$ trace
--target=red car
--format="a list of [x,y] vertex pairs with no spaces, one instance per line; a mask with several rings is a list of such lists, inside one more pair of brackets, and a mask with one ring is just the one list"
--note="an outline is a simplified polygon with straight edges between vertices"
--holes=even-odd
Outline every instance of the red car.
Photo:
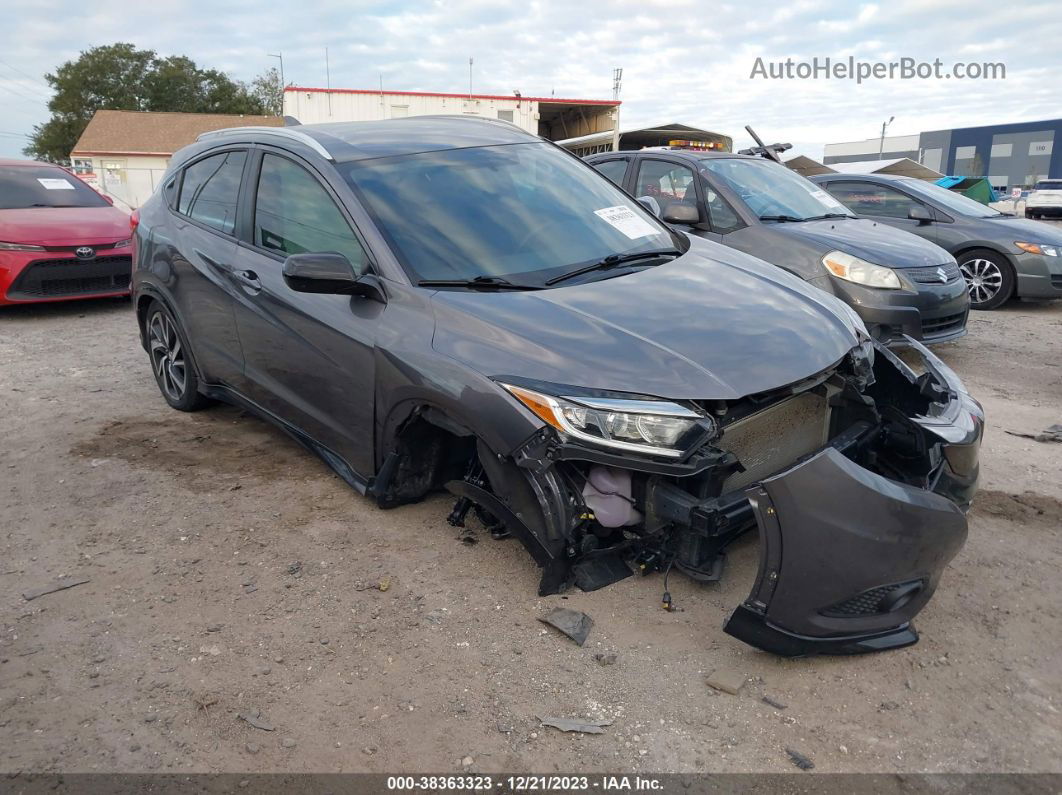
[[129,291],[132,255],[129,214],[113,206],[110,200],[61,167],[41,162],[0,159],[0,305],[126,295]]

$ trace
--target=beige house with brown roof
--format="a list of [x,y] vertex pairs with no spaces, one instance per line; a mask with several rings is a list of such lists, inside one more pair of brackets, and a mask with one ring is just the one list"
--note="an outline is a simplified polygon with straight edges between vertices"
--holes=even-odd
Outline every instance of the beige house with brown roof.
[[152,193],[165,171],[174,152],[191,143],[203,132],[234,127],[253,126],[283,126],[283,118],[270,116],[97,110],[70,154],[71,164],[77,175],[104,193],[134,208],[140,206]]

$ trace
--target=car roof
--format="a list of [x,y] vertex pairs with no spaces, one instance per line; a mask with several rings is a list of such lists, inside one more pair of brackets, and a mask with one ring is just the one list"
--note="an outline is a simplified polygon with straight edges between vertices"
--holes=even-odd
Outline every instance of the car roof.
[[542,139],[508,122],[467,116],[446,116],[440,115],[357,122],[339,122],[281,127],[255,127],[233,128],[203,133],[197,140],[204,143],[262,142],[276,144],[282,139],[308,147],[324,157],[338,163],[435,151],[486,146],[538,142]]
[[708,152],[678,149],[671,149],[664,147],[647,147],[639,150],[622,150],[611,152],[598,153],[587,157],[587,159],[598,159],[610,156],[641,155],[645,156],[660,155],[672,156],[687,160],[730,159],[760,160],[765,159],[754,155],[746,155],[728,152]]
[[879,174],[845,173],[834,173],[813,175],[807,178],[817,182],[822,181],[836,181],[840,180],[849,181],[873,181],[885,183],[891,183],[915,181],[923,181],[913,177],[899,175]]
[[22,159],[4,158],[0,158],[0,166],[8,167],[13,166],[30,167],[28,166],[41,167],[65,168],[57,164],[40,161]]

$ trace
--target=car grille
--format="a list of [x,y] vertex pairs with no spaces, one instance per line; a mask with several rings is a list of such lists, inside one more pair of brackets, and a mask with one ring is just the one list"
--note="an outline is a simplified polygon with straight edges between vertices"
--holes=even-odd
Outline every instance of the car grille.
[[113,293],[128,289],[130,283],[132,263],[130,256],[105,256],[90,260],[68,259],[52,259],[32,262],[24,268],[8,291],[8,299],[30,299]]
[[[953,262],[938,266],[904,269],[903,273],[916,283],[923,284],[938,284],[951,283],[961,278],[961,274],[957,264]],[[941,277],[941,270],[945,274],[946,280],[942,282]]]
[[828,439],[828,405],[824,396],[810,391],[778,403],[763,410],[725,426],[717,446],[734,454],[745,468],[745,472],[734,473],[723,484],[723,493],[737,490],[782,470],[804,456],[812,453],[824,446]]
[[880,614],[889,612],[896,607],[889,602],[888,597],[901,589],[909,589],[913,597],[921,588],[914,588],[910,586],[920,586],[922,581],[912,581],[875,588],[864,592],[856,596],[820,611],[822,615],[829,617],[848,618]]
[[922,323],[922,330],[923,338],[931,338],[948,334],[959,331],[965,326],[966,318],[966,312],[943,316],[935,318],[923,318]]

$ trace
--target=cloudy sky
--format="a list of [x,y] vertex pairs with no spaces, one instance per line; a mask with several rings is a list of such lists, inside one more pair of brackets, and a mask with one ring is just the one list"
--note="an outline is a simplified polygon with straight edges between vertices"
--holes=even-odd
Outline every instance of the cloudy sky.
[[[47,119],[48,90],[42,75],[87,48],[123,40],[165,54],[183,54],[245,81],[277,62],[267,54],[283,51],[286,81],[303,86],[325,85],[324,48],[328,46],[333,87],[385,88],[451,92],[468,90],[468,57],[474,57],[474,92],[593,98],[610,98],[612,67],[623,67],[623,127],[665,122],[686,123],[733,135],[737,147],[748,143],[742,126],[750,123],[765,139],[791,141],[796,152],[821,157],[823,143],[878,137],[882,120],[895,115],[889,134],[1062,116],[1062,14],[1056,0],[896,0],[862,3],[833,0],[745,3],[696,0],[611,0],[496,2],[461,0],[362,2],[355,0],[149,0],[4,0],[4,24],[0,39],[0,156],[17,156],[34,124]],[[758,56],[766,62],[851,57],[867,61],[942,60],[946,71],[954,62],[1004,62],[1004,80],[873,80],[860,85],[848,80],[767,80],[750,77]]]

